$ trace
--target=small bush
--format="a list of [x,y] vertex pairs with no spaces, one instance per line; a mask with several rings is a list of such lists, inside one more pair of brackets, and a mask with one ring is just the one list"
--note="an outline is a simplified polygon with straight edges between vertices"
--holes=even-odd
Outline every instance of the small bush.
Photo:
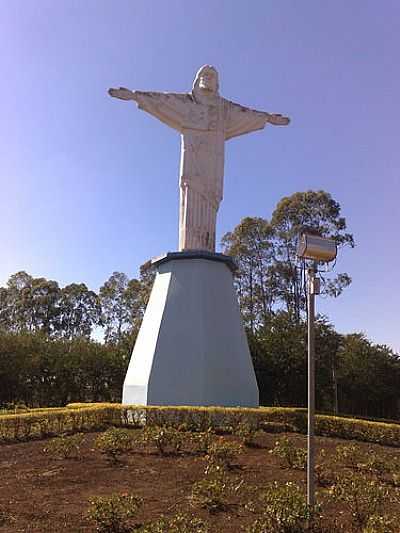
[[363,459],[363,454],[361,449],[355,442],[350,444],[340,445],[336,447],[335,461],[339,463],[343,466],[356,470],[360,467],[359,466]]
[[350,476],[339,477],[331,492],[335,500],[343,502],[350,512],[354,526],[360,530],[367,525],[370,518],[376,515],[380,515],[386,500],[390,499],[388,488],[374,481],[368,480],[351,472]]
[[158,449],[159,454],[163,455],[174,454],[174,455],[178,454],[181,450],[183,442],[183,438],[182,433],[172,427],[162,426],[146,426],[143,431],[143,441],[147,444],[153,445]]
[[213,470],[232,469],[234,465],[234,461],[243,450],[242,446],[234,442],[225,442],[222,437],[211,443],[208,449],[208,453],[206,457],[207,462],[206,473],[207,473]]
[[275,443],[275,447],[268,452],[280,459],[282,467],[287,468],[303,470],[306,468],[307,462],[307,450],[302,448],[296,447],[287,437],[283,437]]
[[214,439],[214,432],[211,427],[207,431],[203,432],[195,433],[191,435],[191,440],[194,445],[196,449],[197,453],[203,454],[207,454],[210,446]]
[[334,485],[336,481],[336,476],[335,472],[331,469],[322,464],[315,465],[315,474],[318,485],[322,487],[330,487]]
[[234,434],[234,425],[220,424],[218,426],[217,424],[214,430],[217,435],[230,435]]
[[247,533],[297,533],[316,530],[316,526],[320,517],[317,508],[313,510],[308,506],[303,491],[296,485],[290,482],[283,485],[274,482],[267,485],[260,495],[258,503],[260,517],[247,529]]
[[376,475],[378,479],[383,480],[386,475],[391,473],[395,470],[398,470],[398,466],[391,458],[384,454],[378,454],[373,450],[369,450],[368,454],[365,461],[357,466],[360,468],[372,474]]
[[260,423],[260,429],[261,429],[267,433],[274,433],[272,434],[278,433],[295,432],[296,430],[294,426],[290,424],[281,423],[277,422],[271,422],[265,421]]
[[193,484],[191,498],[193,504],[198,505],[211,513],[216,513],[227,509],[227,494],[229,491],[229,482],[223,474],[209,476]]
[[398,530],[398,524],[395,519],[384,516],[374,516],[370,517],[365,527],[362,531],[362,533],[396,533]]
[[0,527],[1,527],[7,523],[10,519],[11,518],[10,514],[3,505],[0,504]]
[[336,481],[336,475],[335,471],[328,467],[323,463],[323,458],[324,460],[326,456],[326,452],[324,449],[320,449],[318,456],[317,463],[315,466],[315,475],[318,485],[322,487],[329,487],[333,486]]
[[391,482],[394,487],[400,487],[400,473],[396,472],[395,471],[392,475]]
[[257,443],[256,440],[259,435],[259,431],[255,427],[248,423],[242,422],[237,427],[235,433],[241,440],[244,446],[249,447],[257,447]]
[[132,529],[131,519],[135,517],[138,510],[143,501],[139,498],[132,495],[120,495],[114,494],[108,497],[95,497],[89,500],[90,505],[88,514],[90,519],[96,522],[96,530],[100,533],[129,533]]
[[179,513],[171,517],[162,517],[159,519],[141,527],[135,531],[138,533],[209,533],[210,531],[208,524],[203,520],[195,517],[191,515]]
[[132,437],[129,430],[118,428],[110,428],[100,435],[95,441],[95,447],[105,454],[110,461],[114,464],[120,463],[120,456],[132,449]]
[[74,435],[57,437],[49,441],[43,451],[51,456],[62,459],[79,459],[81,456],[81,447],[85,439],[84,435],[81,433],[79,433]]

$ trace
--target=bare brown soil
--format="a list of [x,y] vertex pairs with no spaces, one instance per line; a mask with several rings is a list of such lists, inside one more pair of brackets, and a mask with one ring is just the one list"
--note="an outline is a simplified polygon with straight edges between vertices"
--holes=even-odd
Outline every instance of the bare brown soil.
[[[106,496],[115,493],[132,493],[143,498],[144,503],[137,517],[137,522],[142,524],[163,514],[168,515],[187,511],[205,519],[210,523],[212,532],[239,532],[256,518],[244,505],[253,498],[265,483],[276,480],[280,482],[293,481],[305,486],[305,471],[281,468],[278,459],[267,452],[282,435],[265,434],[260,437],[257,448],[248,448],[237,458],[237,467],[230,471],[229,476],[243,482],[237,497],[227,511],[210,515],[206,510],[194,507],[190,499],[192,484],[204,477],[204,458],[187,449],[177,456],[160,456],[155,449],[150,448],[125,455],[121,466],[114,466],[94,447],[93,442],[98,433],[87,433],[80,459],[57,459],[44,454],[46,441],[35,441],[0,446],[0,505],[7,518],[0,528],[0,532],[95,532],[95,525],[87,518],[88,498],[95,496]],[[336,445],[350,442],[318,437],[318,446],[324,448],[327,453],[324,463],[329,465]],[[397,449],[359,443],[365,450],[374,449],[389,456],[399,454]],[[340,505],[329,503],[325,509],[331,517],[337,516],[344,509]],[[304,436],[289,434],[298,446],[306,447],[306,440]],[[226,440],[238,440],[234,436],[225,436]]]

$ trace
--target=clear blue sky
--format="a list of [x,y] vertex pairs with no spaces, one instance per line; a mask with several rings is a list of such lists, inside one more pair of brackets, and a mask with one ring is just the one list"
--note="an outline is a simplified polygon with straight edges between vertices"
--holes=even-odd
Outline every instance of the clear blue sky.
[[335,268],[353,276],[353,285],[337,300],[318,301],[318,306],[342,332],[363,331],[373,340],[400,349],[398,314],[400,119],[399,95],[400,3],[396,1],[337,0],[333,2],[272,0],[245,1],[123,0],[116,2],[100,0],[17,0],[0,2],[1,85],[0,156],[1,203],[0,218],[0,286],[18,269],[59,281],[61,285],[80,280],[96,291],[115,269],[136,277],[139,265],[151,257],[177,248],[179,135],[132,105],[108,97],[107,88],[120,85],[142,90],[187,91],[199,66],[209,62],[219,68],[221,95],[251,107],[289,115],[293,119],[289,128],[270,128],[227,142],[224,200],[219,211],[218,238],[231,229],[245,216],[269,217],[280,198],[298,191],[323,188],[340,203],[358,247],[342,254]]

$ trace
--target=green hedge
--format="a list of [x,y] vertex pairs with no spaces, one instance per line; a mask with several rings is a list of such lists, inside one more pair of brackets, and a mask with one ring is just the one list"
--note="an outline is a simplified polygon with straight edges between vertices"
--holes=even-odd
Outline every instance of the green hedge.
[[[71,404],[62,409],[36,410],[28,413],[0,416],[0,441],[6,442],[46,437],[60,434],[103,429],[112,425],[132,427],[147,425],[167,425],[194,431],[202,431],[212,427],[217,430],[234,433],[238,425],[244,422],[256,429],[270,429],[271,423],[292,431],[305,434],[307,430],[307,409],[271,407],[249,408],[198,407],[188,406],[175,407],[165,406],[127,406],[119,404]],[[358,440],[386,445],[400,447],[400,425],[323,415],[316,415],[316,435]]]
[[46,411],[0,416],[0,441],[5,442],[43,438],[62,434],[101,429],[105,428],[111,425],[121,425],[121,407],[104,407],[91,407],[80,409],[71,409],[65,408],[56,412],[50,411]]

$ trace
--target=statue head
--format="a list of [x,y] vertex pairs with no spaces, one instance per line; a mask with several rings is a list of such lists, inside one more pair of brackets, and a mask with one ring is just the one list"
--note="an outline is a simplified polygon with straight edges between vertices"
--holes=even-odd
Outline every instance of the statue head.
[[192,91],[195,96],[199,95],[206,96],[217,96],[219,87],[218,74],[217,70],[213,66],[209,65],[203,65],[198,71],[195,77]]

